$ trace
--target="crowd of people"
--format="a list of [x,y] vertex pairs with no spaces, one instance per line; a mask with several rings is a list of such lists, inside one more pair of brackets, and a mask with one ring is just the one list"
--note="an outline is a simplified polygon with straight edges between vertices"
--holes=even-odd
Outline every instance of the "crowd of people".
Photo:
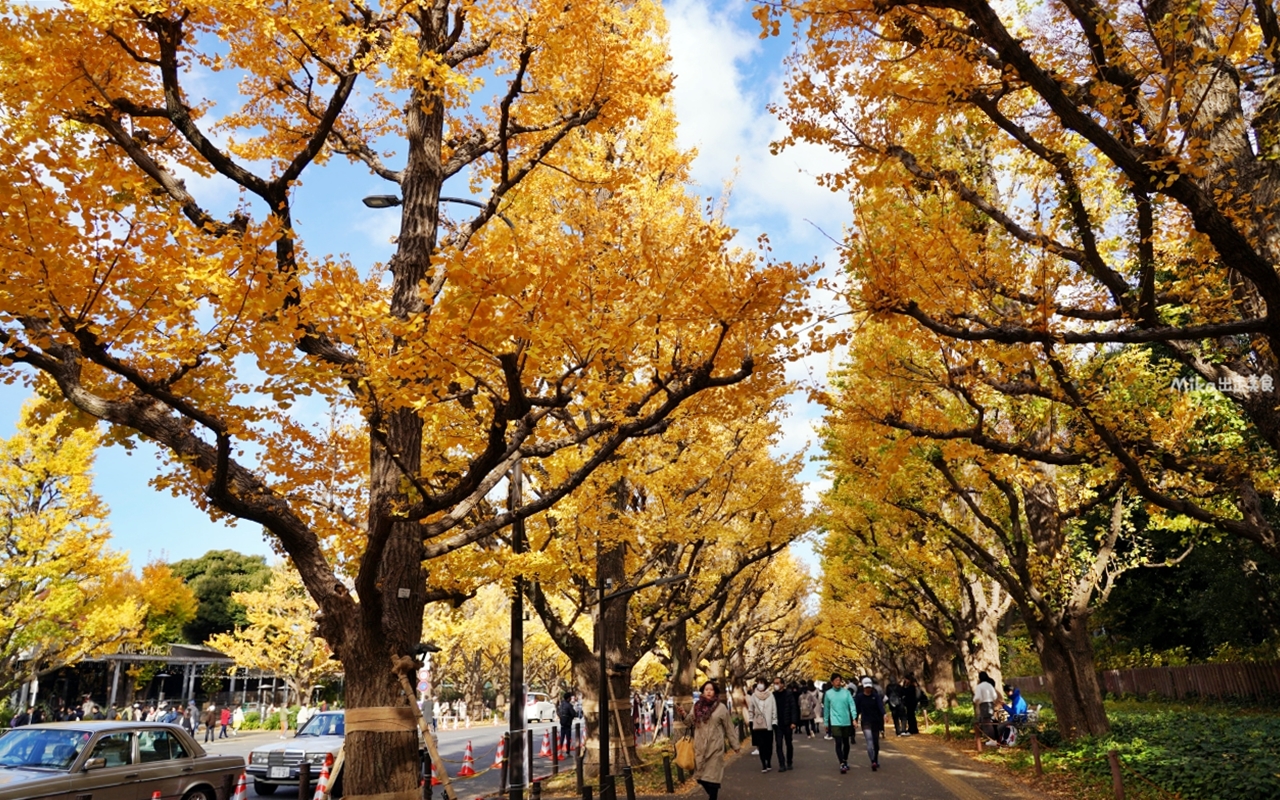
[[[127,704],[121,707],[109,706],[105,709],[89,695],[84,695],[82,703],[66,703],[60,698],[54,698],[47,704],[39,703],[29,708],[20,708],[10,721],[9,726],[15,728],[46,722],[96,720],[113,720],[158,722],[177,725],[187,730],[195,738],[203,729],[203,742],[236,736],[244,725],[246,711],[243,704],[234,707],[210,703],[202,709],[194,700],[173,703],[165,701]],[[305,703],[300,707],[296,722],[299,729],[316,712],[325,709],[321,707],[313,708]],[[273,705],[265,710],[265,719],[284,710]]]
[[[794,770],[794,736],[822,737],[833,741],[840,773],[848,773],[850,747],[861,729],[872,771],[879,770],[880,743],[886,729],[886,719],[892,719],[896,736],[910,736],[918,733],[916,714],[926,697],[911,673],[881,688],[871,676],[864,676],[847,686],[843,675],[836,673],[822,688],[813,682],[785,682],[780,678],[758,680],[747,696],[743,717],[750,729],[753,753],[759,757],[763,774],[773,771],[775,757],[779,773]],[[731,721],[730,700],[712,680],[701,686],[691,714],[686,717],[691,724],[695,758],[694,778],[712,800],[716,800],[723,775],[725,749],[738,750],[739,740]]]

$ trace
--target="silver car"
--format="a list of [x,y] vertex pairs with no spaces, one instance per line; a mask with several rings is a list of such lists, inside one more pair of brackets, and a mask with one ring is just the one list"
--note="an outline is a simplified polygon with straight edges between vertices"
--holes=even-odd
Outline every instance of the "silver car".
[[[345,732],[344,712],[340,711],[318,712],[307,721],[292,739],[259,747],[251,751],[247,771],[254,784],[257,795],[270,795],[280,786],[297,786],[299,781],[298,766],[305,762],[310,764],[311,781],[314,786],[326,761],[335,757],[342,745]],[[341,776],[330,776],[331,796],[341,797]]]
[[181,727],[158,723],[108,721],[87,721],[28,725],[0,734],[0,800],[135,800],[152,797],[157,793],[166,800],[230,800],[226,792],[246,770],[243,757],[207,754]]

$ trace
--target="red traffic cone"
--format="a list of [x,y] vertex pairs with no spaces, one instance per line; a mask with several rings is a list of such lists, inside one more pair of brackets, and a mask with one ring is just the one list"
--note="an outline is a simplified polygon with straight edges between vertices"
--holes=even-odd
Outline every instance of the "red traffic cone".
[[438,776],[439,772],[442,768],[442,765],[436,764],[433,765],[431,785],[436,786],[442,785],[442,784]]
[[477,774],[474,768],[474,761],[471,741],[468,740],[464,753],[464,757],[462,766],[457,777],[469,777]]
[[232,800],[248,800],[247,778],[245,773],[242,773],[239,778],[233,795]]
[[493,765],[494,768],[500,768],[505,760],[505,737],[499,739],[499,741]]
[[324,800],[328,797],[329,791],[330,770],[333,759],[332,754],[328,754],[326,758],[316,784],[313,800]]
[[539,755],[539,757],[543,757],[548,758],[552,757],[550,741],[550,729],[544,730],[544,735]]

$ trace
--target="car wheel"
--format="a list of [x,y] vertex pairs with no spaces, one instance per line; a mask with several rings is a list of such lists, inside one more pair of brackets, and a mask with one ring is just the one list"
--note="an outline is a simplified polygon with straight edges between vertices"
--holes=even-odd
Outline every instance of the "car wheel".
[[201,786],[192,789],[184,795],[183,800],[216,800],[216,794],[208,787]]
[[265,796],[274,794],[279,786],[273,784],[269,784],[254,780],[254,789],[255,793],[261,796]]

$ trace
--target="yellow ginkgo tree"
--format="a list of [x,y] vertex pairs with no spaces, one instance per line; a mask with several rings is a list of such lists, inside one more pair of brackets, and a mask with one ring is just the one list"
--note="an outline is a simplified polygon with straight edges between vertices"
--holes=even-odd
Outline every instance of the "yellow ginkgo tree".
[[[790,128],[780,148],[804,141],[832,148],[845,160],[821,180],[850,197],[857,234],[847,241],[864,266],[855,302],[862,309],[906,319],[946,339],[967,379],[1023,405],[1029,398],[1060,405],[1088,436],[1078,437],[1078,452],[1088,459],[1114,462],[1143,501],[1280,554],[1280,519],[1273,513],[1280,435],[1276,393],[1280,388],[1280,325],[1270,312],[1280,306],[1280,29],[1275,4],[1264,0],[1128,3],[1111,0],[1060,0],[1029,5],[982,0],[806,0],[759,7],[768,35],[786,14],[802,22],[782,113]],[[1222,446],[1187,445],[1203,405],[1229,405]],[[1024,447],[989,424],[969,439],[1007,450]],[[1158,394],[1132,390],[1154,374],[1163,378]]]
[[136,593],[111,591],[127,568],[127,555],[110,550],[106,504],[93,492],[91,468],[100,437],[95,427],[72,425],[66,414],[39,414],[35,403],[24,406],[15,436],[0,442],[0,613],[0,693],[10,693],[23,682],[44,673],[116,649],[120,644],[132,640],[141,632],[149,605]]
[[341,664],[331,658],[332,652],[316,630],[315,618],[318,608],[304,588],[296,570],[283,563],[273,567],[270,581],[261,591],[237,592],[232,595],[234,601],[244,606],[248,622],[231,633],[216,634],[207,641],[207,645],[232,657],[238,667],[264,671],[276,675],[300,698],[309,700],[314,689],[326,680],[341,674]]
[[[166,455],[163,485],[214,515],[260,524],[297,571],[319,610],[318,631],[344,664],[347,706],[399,717],[399,730],[349,719],[345,787],[353,795],[416,792],[418,746],[400,684],[420,641],[424,604],[437,597],[430,560],[489,539],[518,519],[546,512],[638,437],[657,433],[694,397],[732,419],[756,391],[781,381],[786,359],[802,354],[807,270],[730,247],[733,232],[708,214],[689,190],[690,155],[676,148],[663,15],[659,3],[543,0],[413,0],[385,5],[351,0],[68,0],[54,5],[0,2],[0,238],[0,355],[10,375],[38,375],[68,403],[109,424],[113,439],[146,438]],[[385,182],[399,226],[386,264],[309,246],[299,204],[316,197],[319,171],[353,165]],[[487,502],[517,462],[559,478],[518,510],[508,511]]]

